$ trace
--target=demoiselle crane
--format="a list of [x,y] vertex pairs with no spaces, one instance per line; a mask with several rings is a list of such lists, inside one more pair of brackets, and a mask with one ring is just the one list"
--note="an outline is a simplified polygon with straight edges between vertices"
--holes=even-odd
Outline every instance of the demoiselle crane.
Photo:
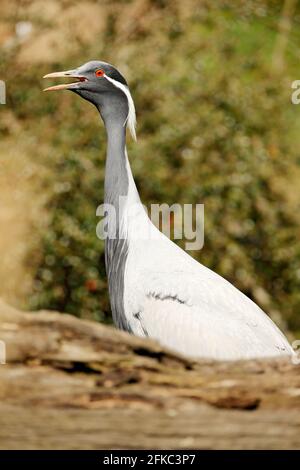
[[[196,261],[157,229],[149,219],[142,205],[132,174],[126,150],[126,127],[128,127],[134,139],[136,119],[134,103],[126,80],[116,68],[102,61],[91,61],[75,69],[47,74],[44,78],[62,77],[76,79],[70,83],[49,87],[44,91],[70,90],[96,106],[105,124],[107,135],[107,153],[105,179],[105,203],[113,205],[118,216],[114,221],[108,219],[108,225],[116,224],[116,239],[112,236],[106,239],[105,253],[109,290],[113,319],[117,327],[139,336],[150,337],[181,354],[198,358],[207,358],[231,360],[294,354],[293,350],[284,335],[267,315],[252,301],[222,277]],[[120,204],[120,197],[125,197],[125,203]]]

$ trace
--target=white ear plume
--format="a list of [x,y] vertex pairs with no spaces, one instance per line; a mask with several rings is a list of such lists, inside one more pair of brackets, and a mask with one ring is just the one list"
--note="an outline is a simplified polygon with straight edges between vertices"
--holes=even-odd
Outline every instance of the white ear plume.
[[135,106],[130,92],[128,87],[124,84],[123,84],[116,80],[104,74],[105,78],[118,88],[126,95],[128,102],[128,109],[129,107],[128,115],[124,123],[124,125],[128,124],[127,125],[132,136],[134,140],[137,140],[136,135],[136,119]]

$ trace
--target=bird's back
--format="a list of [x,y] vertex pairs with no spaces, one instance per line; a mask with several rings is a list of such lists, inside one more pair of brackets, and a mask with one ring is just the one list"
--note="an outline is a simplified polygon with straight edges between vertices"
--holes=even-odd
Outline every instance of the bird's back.
[[157,230],[157,235],[150,239],[129,238],[125,274],[124,299],[124,310],[132,331],[137,335],[146,336],[156,339],[164,345],[188,356],[221,359],[237,359],[294,354],[286,338],[272,321],[258,306],[226,280],[196,261]]

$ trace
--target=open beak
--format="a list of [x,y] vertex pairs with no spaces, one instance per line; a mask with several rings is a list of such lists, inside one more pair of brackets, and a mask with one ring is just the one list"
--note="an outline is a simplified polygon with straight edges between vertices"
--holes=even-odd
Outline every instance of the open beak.
[[70,71],[57,72],[51,73],[44,76],[43,78],[63,78],[61,77],[69,78],[73,78],[77,80],[77,81],[70,83],[62,84],[46,88],[42,91],[53,91],[65,89],[71,89],[76,88],[76,85],[80,82],[87,81],[87,78],[81,75],[75,70],[68,70]]

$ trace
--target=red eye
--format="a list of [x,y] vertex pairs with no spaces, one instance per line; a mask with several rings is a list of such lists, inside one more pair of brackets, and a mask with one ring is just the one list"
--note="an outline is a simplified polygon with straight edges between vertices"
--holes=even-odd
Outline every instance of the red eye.
[[95,73],[96,76],[98,77],[102,77],[104,75],[104,71],[102,69],[98,69]]

